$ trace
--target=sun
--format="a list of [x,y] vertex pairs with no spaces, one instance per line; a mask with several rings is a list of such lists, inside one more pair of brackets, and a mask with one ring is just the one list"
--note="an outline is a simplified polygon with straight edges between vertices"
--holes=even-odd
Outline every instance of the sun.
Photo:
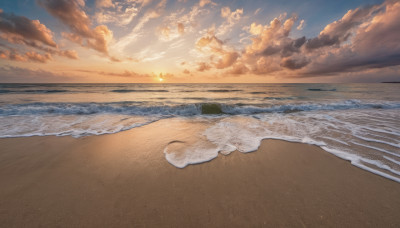
[[163,80],[163,78],[159,78],[159,81],[162,82]]

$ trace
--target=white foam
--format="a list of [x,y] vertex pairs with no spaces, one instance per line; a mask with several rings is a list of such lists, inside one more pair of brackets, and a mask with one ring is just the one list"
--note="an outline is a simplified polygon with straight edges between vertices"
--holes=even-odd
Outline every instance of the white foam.
[[[180,168],[184,167],[189,164],[195,164],[211,160],[217,157],[219,152],[226,155],[236,150],[243,153],[247,153],[257,150],[263,139],[274,139],[311,144],[319,146],[326,151],[335,155],[343,159],[351,161],[351,164],[387,178],[400,182],[399,162],[393,159],[388,158],[383,154],[389,154],[400,158],[400,154],[396,153],[380,147],[370,145],[371,142],[379,141],[378,139],[364,138],[357,137],[366,130],[365,126],[374,126],[373,117],[375,113],[368,111],[361,112],[358,110],[355,112],[343,111],[329,112],[329,116],[324,112],[302,113],[286,115],[277,113],[267,114],[257,114],[256,118],[249,116],[240,116],[226,117],[210,121],[211,125],[203,132],[198,134],[202,142],[198,144],[191,144],[184,152],[185,156],[181,157],[170,154],[165,150],[167,160],[172,164]],[[371,120],[370,125],[364,122],[359,122],[361,114],[363,118]],[[208,142],[212,144],[215,148],[206,147],[206,149],[200,147]],[[396,111],[385,111],[390,115],[396,115],[400,116]],[[396,126],[396,122],[388,122],[387,125],[392,126]],[[380,115],[384,116],[386,112],[381,112]],[[347,138],[351,143],[342,140]],[[357,138],[357,142],[353,141]]]
[[[171,144],[164,149],[165,156],[168,162],[177,167],[182,168],[188,165],[209,161],[217,157],[219,153],[227,155],[236,150],[243,153],[247,153],[257,150],[261,143],[262,139],[275,139],[316,145],[337,156],[350,161],[355,165],[386,177],[389,173],[393,174],[390,179],[395,179],[400,166],[398,161],[384,155],[389,154],[400,158],[399,147],[400,137],[400,112],[396,109],[352,109],[352,107],[369,107],[367,103],[359,101],[347,101],[334,104],[296,104],[266,107],[232,106],[225,105],[220,108],[233,114],[242,113],[244,115],[237,115],[201,116],[201,106],[196,104],[177,106],[127,106],[123,103],[95,104],[90,103],[82,104],[66,104],[62,103],[48,104],[10,105],[0,111],[0,137],[15,137],[52,135],[61,136],[69,135],[75,137],[113,133],[148,124],[163,118],[174,116],[192,121],[197,118],[209,120],[204,124],[209,124],[203,132],[198,132],[197,140],[192,143],[179,145]],[[286,110],[292,110],[297,108],[310,111],[287,114],[281,113]],[[379,121],[373,118],[379,113]],[[53,110],[55,114],[48,114]],[[15,111],[18,115],[12,115]],[[382,173],[381,169],[387,170]],[[391,104],[385,106],[390,108]]]
[[400,165],[400,161],[398,161],[392,158],[385,156],[382,157],[385,158],[385,159],[390,161],[396,164]]
[[350,142],[353,143],[353,144],[368,148],[375,150],[377,150],[384,153],[390,154],[397,157],[400,157],[400,154],[397,154],[393,152],[385,150],[385,149],[380,148],[372,146],[359,143],[352,141]]
[[133,116],[119,115],[92,115],[88,116],[86,115],[78,116],[74,115],[66,116],[56,116],[47,115],[43,116],[10,116],[6,117],[0,116],[0,138],[17,137],[42,136],[65,136],[80,137],[90,135],[94,135],[109,134],[131,129],[132,128],[139,127],[161,119],[156,117]]
[[331,137],[323,136],[323,139],[331,140],[347,146],[350,145],[348,143],[341,140],[337,139]]
[[374,139],[358,135],[359,134],[355,134],[354,136],[365,141],[371,142],[375,142],[389,145],[395,147],[400,148],[400,144],[396,144],[381,140]]
[[205,143],[199,142],[194,145],[191,145],[182,149],[178,149],[170,148],[173,146],[169,145],[164,149],[165,158],[168,162],[178,168],[183,168],[190,164],[194,164],[203,163],[211,160],[217,157],[219,152],[218,148],[214,147],[208,147]]
[[369,167],[364,165],[360,163],[354,163],[352,162],[353,165],[365,170],[373,173],[386,178],[397,182],[400,183],[400,178],[394,176]]

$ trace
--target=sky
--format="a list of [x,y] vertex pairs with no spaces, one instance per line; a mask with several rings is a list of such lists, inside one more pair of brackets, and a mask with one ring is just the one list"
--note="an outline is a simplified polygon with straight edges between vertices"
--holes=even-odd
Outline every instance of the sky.
[[82,83],[326,83],[400,81],[400,0],[336,0],[310,0],[306,1],[292,0],[275,1],[271,0],[227,0],[223,1],[201,0],[46,0],[2,0],[0,4],[0,82],[53,83],[57,82]]

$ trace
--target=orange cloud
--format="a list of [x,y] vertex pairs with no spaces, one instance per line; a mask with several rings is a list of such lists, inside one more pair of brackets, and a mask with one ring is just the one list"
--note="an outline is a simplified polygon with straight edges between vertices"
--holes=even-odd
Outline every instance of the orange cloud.
[[204,62],[202,62],[198,63],[198,65],[197,70],[201,72],[207,71],[207,70],[211,69],[211,67],[208,63]]
[[24,54],[22,54],[22,55],[13,50],[14,51],[4,50],[0,50],[0,58],[15,61],[27,62],[28,61],[43,63],[47,62],[47,61],[52,59],[52,58],[51,54],[47,53],[43,54],[39,54],[39,53],[31,51],[32,52],[27,52]]
[[72,41],[77,43],[83,46],[91,48],[97,51],[108,55],[108,44],[112,38],[113,34],[111,30],[109,30],[107,26],[103,25],[98,26],[93,29],[91,27],[91,22],[89,18],[86,14],[81,7],[84,2],[79,2],[72,0],[40,0],[39,3],[52,15],[68,26],[73,33],[68,34],[64,33],[65,37]]
[[77,59],[79,58],[77,52],[73,50],[59,50],[57,46],[56,48],[44,46],[39,44],[35,41],[30,41],[19,35],[15,34],[3,33],[4,34],[0,34],[0,39],[2,39],[6,41],[11,44],[18,44],[23,46],[24,47],[31,47],[44,52],[46,53],[53,54],[65,57],[72,59]]
[[183,23],[177,23],[177,26],[178,32],[180,35],[184,34],[185,27]]

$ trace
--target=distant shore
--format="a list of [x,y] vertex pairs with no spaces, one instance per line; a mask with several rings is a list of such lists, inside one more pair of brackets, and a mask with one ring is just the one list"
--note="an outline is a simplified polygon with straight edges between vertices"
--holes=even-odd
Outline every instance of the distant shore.
[[65,137],[33,137],[0,139],[0,215],[1,227],[263,227],[395,227],[400,225],[400,184],[357,168],[315,146],[276,140],[264,140],[258,151],[246,154],[235,152],[227,156],[221,155],[210,162],[179,169],[169,164],[165,159],[162,150],[176,132],[160,128],[157,122],[146,126],[115,134],[79,138]]

